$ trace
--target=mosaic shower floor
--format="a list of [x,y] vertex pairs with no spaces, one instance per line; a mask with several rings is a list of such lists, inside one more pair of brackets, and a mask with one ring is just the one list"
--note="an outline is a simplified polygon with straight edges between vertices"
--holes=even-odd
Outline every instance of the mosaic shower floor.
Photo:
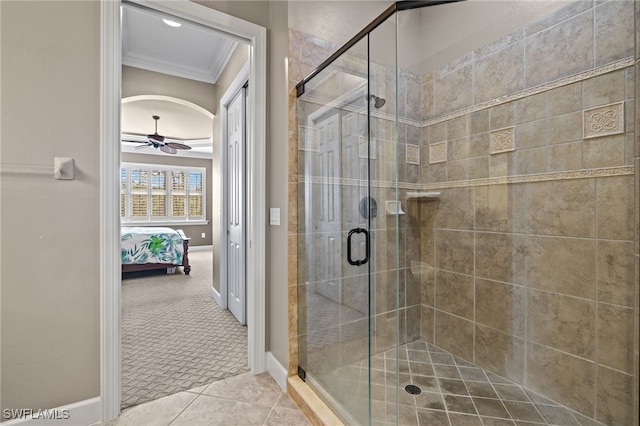
[[[460,426],[478,425],[491,426],[559,425],[564,426],[593,426],[601,424],[493,373],[487,371],[457,357],[433,345],[419,340],[400,347],[398,352],[392,350],[372,357],[371,391],[372,397],[372,424],[378,425],[397,424],[405,425]],[[349,411],[355,414],[356,418],[367,423],[367,362],[363,361],[341,368],[335,372],[336,388],[346,393],[336,396],[343,401],[347,401]],[[417,395],[411,395],[403,389],[409,384],[417,385],[422,392]],[[399,360],[399,388],[395,379],[396,355]]]

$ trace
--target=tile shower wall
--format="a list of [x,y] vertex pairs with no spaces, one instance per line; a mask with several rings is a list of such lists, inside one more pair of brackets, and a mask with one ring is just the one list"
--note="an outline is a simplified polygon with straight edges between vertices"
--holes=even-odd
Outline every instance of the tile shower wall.
[[421,337],[478,365],[502,375],[609,425],[632,425],[634,376],[634,328],[637,285],[636,250],[635,134],[634,5],[629,1],[579,1],[538,23],[528,26],[422,78],[421,189],[441,191],[440,201],[419,201],[422,291]]

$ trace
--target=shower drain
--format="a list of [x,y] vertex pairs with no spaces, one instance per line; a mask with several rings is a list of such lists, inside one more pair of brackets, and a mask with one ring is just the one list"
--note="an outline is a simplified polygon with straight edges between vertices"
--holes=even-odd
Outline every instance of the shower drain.
[[421,393],[421,389],[417,386],[412,384],[405,386],[405,391],[412,395],[417,395]]

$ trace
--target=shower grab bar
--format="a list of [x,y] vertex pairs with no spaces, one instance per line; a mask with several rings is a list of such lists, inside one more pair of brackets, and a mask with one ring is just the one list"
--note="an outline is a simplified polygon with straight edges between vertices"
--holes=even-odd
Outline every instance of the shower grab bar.
[[[350,230],[347,238],[347,260],[350,265],[358,266],[366,264],[368,262],[370,253],[370,238],[369,233],[366,229],[362,228],[355,228]],[[353,260],[351,256],[352,235],[361,233],[365,233],[365,245],[366,249],[365,258],[360,260]]]

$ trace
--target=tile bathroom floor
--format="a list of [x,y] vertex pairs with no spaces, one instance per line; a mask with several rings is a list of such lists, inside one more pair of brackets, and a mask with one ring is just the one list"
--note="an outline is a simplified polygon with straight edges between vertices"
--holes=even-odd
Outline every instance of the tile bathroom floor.
[[161,426],[165,425],[178,426],[209,426],[216,425],[277,426],[286,425],[295,426],[310,425],[307,419],[286,394],[281,389],[268,373],[257,375],[244,373],[239,375],[186,391],[180,392],[124,410],[121,416],[106,423],[102,426]]
[[[442,349],[422,341],[415,341],[400,347],[398,351],[394,349],[374,356],[371,361],[371,400],[372,425],[400,424],[405,425],[456,426],[478,425],[491,426],[559,425],[564,426],[594,426],[603,424],[593,420],[493,373],[485,370],[457,357]],[[336,370],[334,378],[340,389],[348,389],[349,394],[337,395],[359,419],[366,419],[368,403],[364,396],[368,395],[367,374],[368,364],[366,360]],[[413,395],[405,391],[405,386],[410,384],[417,385],[422,393]],[[399,372],[399,380],[396,382],[396,365]]]

